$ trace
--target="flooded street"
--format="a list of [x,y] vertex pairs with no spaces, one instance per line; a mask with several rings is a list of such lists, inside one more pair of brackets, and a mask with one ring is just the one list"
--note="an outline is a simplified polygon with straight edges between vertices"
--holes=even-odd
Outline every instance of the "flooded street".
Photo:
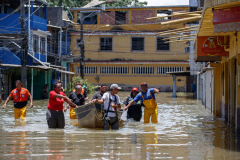
[[[69,110],[65,114],[66,124],[65,129],[48,129],[45,113],[46,112],[48,100],[44,100],[34,101],[34,105],[33,109],[27,109],[27,118],[25,122],[18,121],[14,121],[13,107],[12,102],[8,104],[6,109],[0,109],[0,121],[1,119],[0,132],[1,137],[0,146],[0,159],[93,159],[196,159],[240,159],[239,144],[238,139],[235,137],[234,130],[226,126],[221,119],[215,118],[210,111],[205,108],[200,101],[189,98],[183,93],[176,99],[171,98],[172,93],[160,93],[156,95],[159,109],[158,120],[159,124],[143,124],[143,117],[141,122],[128,122],[117,131],[103,131],[100,129],[93,129],[79,128],[76,120],[69,120]],[[128,92],[120,92],[119,95],[122,102],[126,99],[129,94]]]

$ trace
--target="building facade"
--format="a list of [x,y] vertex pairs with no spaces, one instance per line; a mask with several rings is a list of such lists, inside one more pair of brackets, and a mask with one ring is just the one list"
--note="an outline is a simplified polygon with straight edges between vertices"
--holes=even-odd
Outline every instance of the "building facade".
[[234,0],[224,0],[220,1],[214,0],[206,0],[204,4],[202,20],[201,20],[197,35],[196,41],[195,41],[197,61],[208,62],[206,66],[198,76],[198,87],[199,97],[207,107],[218,117],[223,118],[229,126],[235,127],[238,132],[240,131],[239,115],[240,115],[240,78],[240,57],[239,50],[240,43],[238,40],[240,37],[240,21],[238,12],[240,9],[240,1]]
[[[168,41],[163,39],[167,36],[162,37],[157,35],[161,31],[183,27],[183,24],[165,25],[161,26],[157,22],[163,22],[175,19],[178,17],[170,17],[158,20],[147,20],[147,18],[162,15],[170,15],[174,12],[183,12],[188,10],[188,6],[174,6],[172,7],[138,7],[106,8],[104,12],[99,8],[75,8],[71,9],[74,15],[74,22],[79,23],[78,16],[81,12],[84,18],[83,25],[84,34],[83,32],[85,55],[84,71],[85,75],[84,79],[88,79],[89,82],[97,85],[103,83],[110,85],[112,83],[117,83],[125,89],[128,90],[144,81],[153,87],[157,87],[162,91],[172,91],[173,78],[166,72],[184,71],[189,70],[189,55],[185,48],[189,46],[187,44],[171,43],[164,43]],[[69,64],[71,71],[76,73],[76,75],[80,75],[79,62],[81,38],[81,33],[77,30],[81,29],[78,23],[75,27],[76,31],[70,33],[71,37],[71,51],[75,56],[76,58],[74,62]],[[193,81],[190,79],[192,78],[180,77],[178,78],[177,87],[178,91],[188,91],[187,82]]]
[[[0,40],[1,66],[3,71],[1,77],[3,78],[0,81],[3,81],[3,99],[7,98],[11,90],[15,88],[15,81],[21,78],[21,65],[23,61],[26,61],[27,67],[27,86],[26,86],[33,96],[34,99],[42,99],[42,91],[47,83],[49,87],[47,91],[51,91],[51,81],[53,77],[52,74],[60,75],[62,76],[56,76],[56,79],[66,77],[67,69],[67,67],[61,66],[61,59],[58,58],[59,62],[56,65],[51,63],[51,50],[49,50],[51,44],[49,38],[52,34],[48,30],[48,5],[45,1],[39,0],[31,0],[29,5],[28,1],[21,2],[20,0],[12,1],[3,0],[1,4],[0,24]],[[62,54],[58,49],[59,40],[57,39],[55,48],[59,51],[55,52],[60,55],[60,56],[53,56],[56,57],[61,57]],[[27,58],[23,58],[23,53],[25,53]],[[65,23],[61,21],[62,17],[61,16],[60,22]],[[69,26],[61,26],[66,28]],[[59,35],[57,33],[55,36]]]

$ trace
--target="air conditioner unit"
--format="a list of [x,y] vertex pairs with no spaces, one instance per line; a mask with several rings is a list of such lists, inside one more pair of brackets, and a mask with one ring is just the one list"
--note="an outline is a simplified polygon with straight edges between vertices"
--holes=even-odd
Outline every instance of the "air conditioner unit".
[[198,8],[203,8],[204,4],[204,1],[206,0],[198,0]]
[[185,53],[190,53],[190,47],[188,46],[189,47],[185,47]]

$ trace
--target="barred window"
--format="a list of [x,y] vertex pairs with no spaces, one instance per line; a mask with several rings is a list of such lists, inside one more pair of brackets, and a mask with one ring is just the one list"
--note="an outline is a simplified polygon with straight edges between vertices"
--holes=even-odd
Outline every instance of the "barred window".
[[112,38],[100,38],[100,51],[112,51],[113,43],[113,42]]
[[144,51],[144,38],[142,37],[132,37],[132,51]]
[[157,67],[157,74],[166,74],[166,72],[176,72],[183,71],[183,67]]
[[[97,67],[95,66],[84,66],[84,73],[87,74],[96,74],[97,72]],[[77,67],[76,69],[76,73],[80,73],[80,67]]]
[[132,67],[131,69],[131,73],[134,74],[154,74],[154,67]]
[[164,43],[170,40],[163,40],[164,38],[168,38],[166,37],[157,37],[157,51],[167,50],[168,52],[170,49],[170,43]]
[[97,67],[95,66],[85,66],[84,68],[84,72],[87,74],[96,74],[97,72]]
[[109,66],[105,66],[103,67],[99,67],[100,73],[101,74],[128,74],[129,72],[129,68],[127,67],[119,67]]

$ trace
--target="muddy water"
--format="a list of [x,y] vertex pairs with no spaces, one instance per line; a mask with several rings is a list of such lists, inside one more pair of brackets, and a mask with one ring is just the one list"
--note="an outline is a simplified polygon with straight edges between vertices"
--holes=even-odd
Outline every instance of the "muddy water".
[[[56,129],[48,129],[46,122],[45,112],[48,101],[44,100],[34,101],[34,108],[27,111],[27,118],[25,122],[14,120],[13,108],[12,103],[8,104],[7,109],[0,109],[0,159],[96,159],[195,159],[240,159],[239,144],[239,140],[234,134],[233,129],[227,127],[222,120],[214,117],[209,110],[205,109],[201,102],[187,97],[185,94],[182,94],[176,99],[171,98],[171,93],[160,93],[156,95],[159,108],[158,124],[144,124],[143,121],[139,122],[127,122],[119,131],[105,131],[94,129],[78,128],[76,120],[69,120],[69,111],[65,114],[66,122],[66,126],[64,130]],[[122,91],[119,95],[122,101],[130,94]]]

